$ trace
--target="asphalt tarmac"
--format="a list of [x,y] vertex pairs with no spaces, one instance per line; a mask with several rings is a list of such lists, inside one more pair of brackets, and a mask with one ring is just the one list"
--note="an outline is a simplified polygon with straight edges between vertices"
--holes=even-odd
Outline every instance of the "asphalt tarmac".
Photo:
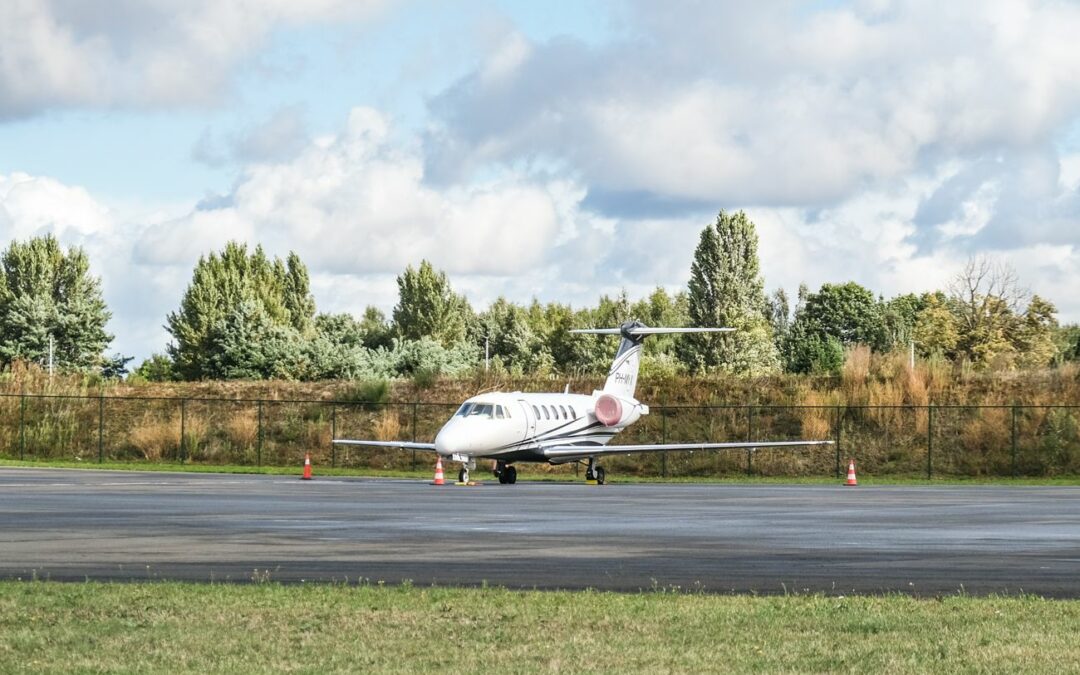
[[836,594],[896,591],[923,596],[956,593],[1031,593],[1052,597],[1080,598],[1080,487],[925,487],[662,484],[559,484],[522,482],[512,486],[490,481],[479,487],[432,486],[418,481],[319,477],[309,482],[290,477],[0,468],[0,578],[79,580],[322,581],[506,586],[519,588],[668,589],[771,593],[819,591]]

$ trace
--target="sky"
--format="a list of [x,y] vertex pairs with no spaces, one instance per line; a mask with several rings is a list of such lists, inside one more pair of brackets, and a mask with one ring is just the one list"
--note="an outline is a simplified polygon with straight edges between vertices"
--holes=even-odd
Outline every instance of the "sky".
[[368,304],[390,312],[396,300],[396,276],[408,265],[430,259],[479,310],[498,297],[593,305],[602,294],[684,288],[700,230],[722,210],[745,210],[758,227],[762,273],[768,290],[853,280],[884,296],[944,288],[971,256],[987,256],[1011,264],[1027,287],[1056,304],[1062,322],[1080,322],[1080,15],[1080,2],[1021,0],[868,0],[752,3],[692,0],[437,1],[417,0],[7,0],[0,21],[0,243],[53,232],[63,244],[86,249],[112,312],[113,351],[142,359],[166,346],[165,316],[177,309],[198,258],[234,239],[261,245],[274,256],[296,251],[308,265],[319,310],[360,314]]

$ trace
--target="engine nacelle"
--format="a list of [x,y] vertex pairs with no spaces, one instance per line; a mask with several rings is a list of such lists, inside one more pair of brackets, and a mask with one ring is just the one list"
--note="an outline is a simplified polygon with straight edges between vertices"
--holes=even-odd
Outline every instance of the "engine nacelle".
[[648,414],[648,407],[636,401],[624,399],[610,394],[604,393],[597,398],[593,412],[598,421],[608,427],[624,427],[634,422],[644,414]]

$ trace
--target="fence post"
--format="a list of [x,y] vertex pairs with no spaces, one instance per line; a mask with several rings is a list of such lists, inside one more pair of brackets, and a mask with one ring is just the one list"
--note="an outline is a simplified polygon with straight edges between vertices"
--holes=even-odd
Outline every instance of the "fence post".
[[[662,444],[667,444],[667,410],[666,407],[661,408],[662,429]],[[662,462],[662,477],[667,478],[667,459],[668,455],[667,451],[663,451],[661,456]]]
[[[412,427],[412,442],[417,442],[417,426],[418,402],[413,402]],[[416,462],[417,450],[414,448],[412,452],[412,465],[411,470],[416,472]]]
[[332,406],[331,423],[331,446],[332,468],[337,468],[337,458],[336,451],[337,445],[332,441],[336,440],[336,405]]
[[262,453],[263,447],[263,400],[259,399],[257,403],[257,466],[261,466]]
[[835,453],[835,478],[840,479],[842,470],[841,463],[841,438],[842,428],[841,409],[838,404],[835,408],[835,424],[834,431]]
[[104,396],[102,391],[99,397],[99,421],[98,448],[98,460],[99,464],[103,463],[103,438],[104,416]]
[[1018,406],[1014,403],[1012,407],[1011,424],[1011,463],[1012,477],[1017,478],[1017,420]]
[[933,403],[928,406],[928,431],[927,454],[927,478],[932,479],[932,464],[933,442],[933,432],[934,410]]
[[[747,405],[747,432],[746,439],[748,443],[752,440],[753,405]],[[752,458],[753,448],[747,448],[747,465],[746,472],[748,476],[752,474]]]
[[179,454],[179,460],[182,465],[185,461],[186,447],[185,449],[186,426],[186,398],[181,398],[181,422]]
[[19,455],[20,461],[24,461],[25,451],[25,419],[26,397],[25,393],[21,394],[20,409],[19,434],[20,437],[19,446]]

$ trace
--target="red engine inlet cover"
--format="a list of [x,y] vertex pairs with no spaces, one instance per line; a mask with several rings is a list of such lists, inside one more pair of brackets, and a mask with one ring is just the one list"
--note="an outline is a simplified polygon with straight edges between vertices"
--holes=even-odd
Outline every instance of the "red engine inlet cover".
[[618,398],[608,395],[602,395],[597,399],[594,412],[597,419],[606,426],[613,426],[621,420],[622,416],[622,405]]

